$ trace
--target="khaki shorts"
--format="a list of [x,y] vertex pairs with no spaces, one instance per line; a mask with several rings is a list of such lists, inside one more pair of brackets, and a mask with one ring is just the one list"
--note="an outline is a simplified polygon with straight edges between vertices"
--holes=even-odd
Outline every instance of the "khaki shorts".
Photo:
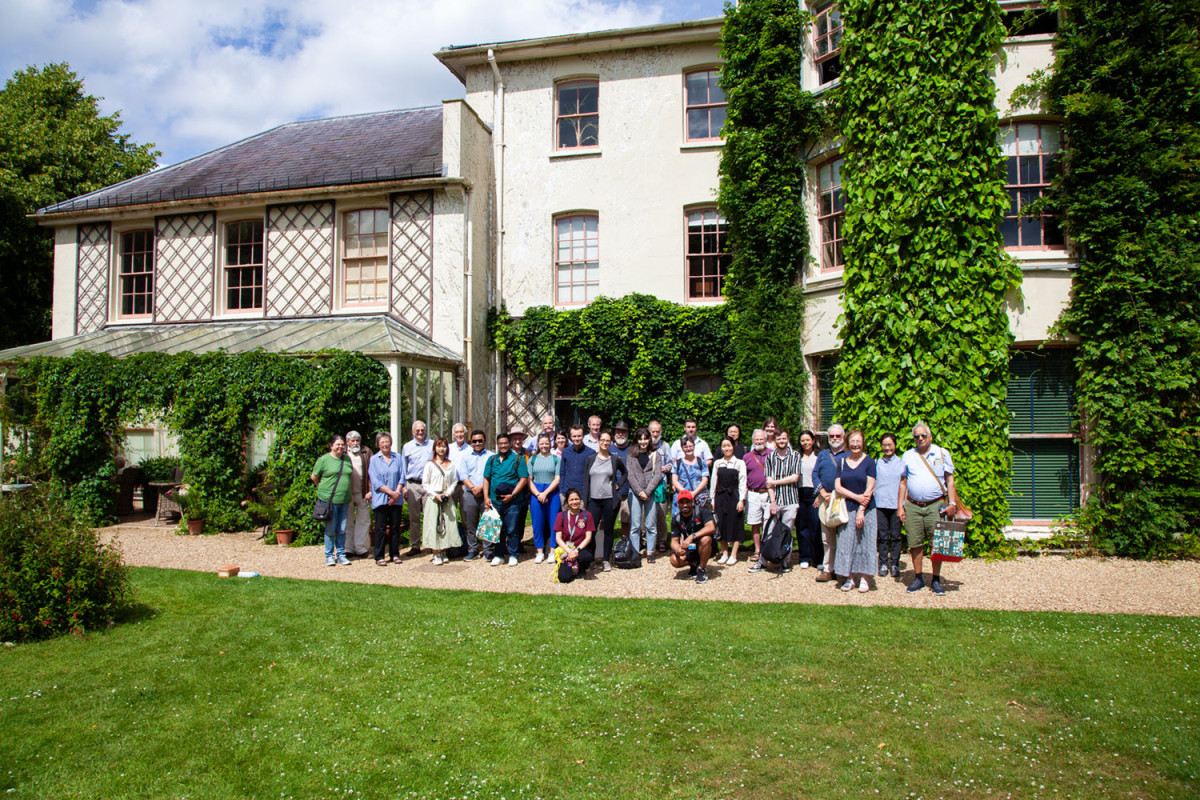
[[942,501],[936,501],[926,506],[921,506],[906,500],[904,507],[905,511],[904,528],[909,549],[921,548],[927,541],[932,541],[935,529],[939,517],[938,510]]
[[765,522],[769,514],[769,496],[766,492],[760,493],[752,491],[748,491],[747,496],[747,504],[746,523],[752,525],[759,525]]

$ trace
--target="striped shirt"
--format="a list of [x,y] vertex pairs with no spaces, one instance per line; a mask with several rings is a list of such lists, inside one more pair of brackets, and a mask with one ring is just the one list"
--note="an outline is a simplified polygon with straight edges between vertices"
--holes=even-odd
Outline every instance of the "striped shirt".
[[[768,479],[779,480],[795,475],[800,477],[802,469],[802,455],[790,447],[785,450],[776,450],[768,455],[766,467],[766,474]],[[800,481],[793,483],[774,487],[775,504],[780,507],[799,506],[799,495]]]

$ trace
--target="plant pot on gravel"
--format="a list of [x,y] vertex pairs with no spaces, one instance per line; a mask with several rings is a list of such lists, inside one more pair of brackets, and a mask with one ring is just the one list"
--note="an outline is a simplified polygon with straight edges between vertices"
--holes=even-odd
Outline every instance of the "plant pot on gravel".
[[278,529],[274,531],[276,539],[278,545],[287,546],[293,543],[296,535],[296,531],[291,529]]
[[189,518],[187,521],[187,527],[190,535],[199,535],[203,532],[203,528],[205,520],[204,518],[196,518],[198,519]]

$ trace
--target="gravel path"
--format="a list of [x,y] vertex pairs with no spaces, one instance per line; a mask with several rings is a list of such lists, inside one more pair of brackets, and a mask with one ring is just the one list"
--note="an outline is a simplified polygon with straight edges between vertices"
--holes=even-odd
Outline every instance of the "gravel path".
[[532,554],[522,556],[518,567],[492,566],[481,560],[433,566],[428,554],[379,568],[372,559],[354,560],[350,566],[325,567],[321,547],[268,547],[253,533],[188,536],[144,522],[129,522],[101,530],[102,539],[119,543],[127,564],[212,572],[227,564],[265,576],[328,580],[412,587],[540,594],[720,600],[742,602],[816,603],[831,605],[879,605],[925,608],[961,608],[1200,616],[1200,562],[1147,563],[1127,560],[1046,556],[1002,562],[971,560],[945,566],[945,596],[937,597],[927,590],[910,596],[904,588],[913,576],[905,557],[901,583],[888,578],[871,580],[872,592],[840,592],[833,583],[817,584],[814,569],[749,574],[744,554],[735,567],[709,566],[709,582],[699,585],[661,558],[636,570],[615,570],[565,585],[551,581],[551,566],[534,564]]

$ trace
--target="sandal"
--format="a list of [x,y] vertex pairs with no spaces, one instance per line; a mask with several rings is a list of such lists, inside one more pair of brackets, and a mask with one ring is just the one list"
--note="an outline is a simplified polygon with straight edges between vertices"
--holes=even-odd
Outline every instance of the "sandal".
[[377,566],[386,566],[388,565],[388,561],[383,559],[377,559],[376,562]]
[[401,564],[402,562],[401,558],[397,556],[398,557],[393,557],[391,560],[392,562],[397,564]]

